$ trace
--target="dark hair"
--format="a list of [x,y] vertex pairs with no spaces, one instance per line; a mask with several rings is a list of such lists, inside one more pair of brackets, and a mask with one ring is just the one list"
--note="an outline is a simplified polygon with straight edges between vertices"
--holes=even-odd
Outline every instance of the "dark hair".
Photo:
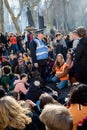
[[47,93],[45,93],[41,94],[41,96],[39,97],[40,103],[40,108],[43,109],[43,107],[47,104],[58,104],[58,103],[51,95]]
[[87,33],[85,28],[82,26],[77,28],[77,33],[79,37],[85,37]]
[[20,75],[20,79],[21,79],[27,76],[28,75],[24,73]]
[[7,96],[11,96],[17,100],[18,98],[18,92],[14,91],[9,91],[11,92],[8,92]]
[[80,84],[76,86],[76,88],[75,86],[71,92],[70,101],[72,104],[76,104],[75,103],[87,106],[87,85],[85,84]]
[[32,78],[36,78],[40,77],[40,73],[37,71],[32,71],[31,74],[32,74]]
[[27,63],[27,65],[31,65],[32,64],[29,60]]
[[56,33],[56,38],[57,36],[61,36],[63,35],[59,32]]
[[4,97],[5,95],[5,90],[2,88],[0,88],[0,98]]
[[3,68],[4,74],[10,74],[11,70],[9,66],[6,66]]

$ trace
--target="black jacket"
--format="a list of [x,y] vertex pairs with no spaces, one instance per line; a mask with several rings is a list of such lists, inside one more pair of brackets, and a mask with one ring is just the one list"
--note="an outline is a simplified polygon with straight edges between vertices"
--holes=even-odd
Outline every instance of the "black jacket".
[[[78,65],[85,66],[87,69],[86,65],[87,67],[87,37],[85,37],[80,40],[76,50],[75,59],[75,63],[79,64]],[[81,66],[79,66],[79,67],[80,67]]]
[[67,47],[65,41],[61,39],[62,40],[57,40],[57,41],[56,45],[57,43],[56,48],[56,55],[60,53],[64,56],[64,59],[66,59]]
[[84,38],[80,39],[79,44],[78,43],[77,48],[75,54],[75,67],[77,72],[80,79],[79,82],[86,83],[87,83],[87,37],[82,37]]

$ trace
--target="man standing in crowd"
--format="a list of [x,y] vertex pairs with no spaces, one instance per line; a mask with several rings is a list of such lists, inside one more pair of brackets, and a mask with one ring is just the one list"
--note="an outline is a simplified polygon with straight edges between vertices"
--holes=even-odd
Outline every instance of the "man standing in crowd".
[[42,29],[41,29],[37,31],[36,32],[37,37],[33,39],[31,43],[30,44],[30,49],[33,65],[35,70],[38,70],[40,73],[42,78],[45,79],[46,77],[46,68],[48,56],[48,49],[46,45],[43,40],[44,36],[44,33]]
[[87,83],[87,33],[86,29],[82,26],[77,28],[77,33],[79,37],[80,38],[79,43],[77,46],[77,48],[75,54],[75,60],[76,70],[78,74],[78,79],[79,77],[78,81],[82,83]]
[[56,55],[60,53],[63,55],[64,59],[66,59],[67,49],[67,47],[64,39],[63,38],[62,34],[59,32],[56,34]]
[[74,30],[71,35],[71,36],[73,40],[73,49],[76,49],[80,39],[78,35],[76,30]]

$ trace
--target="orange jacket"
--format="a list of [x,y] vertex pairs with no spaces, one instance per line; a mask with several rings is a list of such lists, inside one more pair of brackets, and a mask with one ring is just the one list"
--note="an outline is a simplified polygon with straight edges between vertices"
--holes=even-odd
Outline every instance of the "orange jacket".
[[82,120],[86,115],[87,117],[87,106],[82,106],[81,104],[81,110],[79,110],[79,104],[74,104],[70,106],[69,110],[71,113],[73,120],[73,130],[77,130],[77,125],[79,121],[83,121]]
[[58,72],[58,78],[61,80],[68,80],[69,79],[68,68],[69,67],[67,63],[64,63],[60,68],[56,67],[56,75]]

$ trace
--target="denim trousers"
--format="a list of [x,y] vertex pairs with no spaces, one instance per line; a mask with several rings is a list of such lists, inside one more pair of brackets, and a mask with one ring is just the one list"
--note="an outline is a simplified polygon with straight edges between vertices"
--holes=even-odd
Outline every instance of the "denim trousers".
[[56,82],[54,83],[59,82],[57,86],[59,90],[60,88],[60,90],[63,89],[67,84],[68,86],[68,80],[63,80],[59,81],[59,78],[55,76],[52,78],[52,82]]

